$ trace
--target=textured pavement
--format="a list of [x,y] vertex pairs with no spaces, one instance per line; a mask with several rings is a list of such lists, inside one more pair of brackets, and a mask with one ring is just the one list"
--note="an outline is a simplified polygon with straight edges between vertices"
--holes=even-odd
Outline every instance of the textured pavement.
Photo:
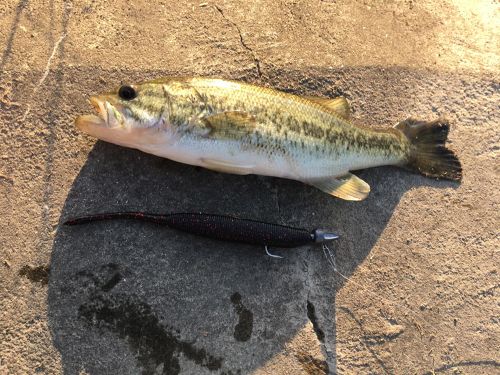
[[[254,1],[185,2],[9,1],[0,4],[0,211],[0,374],[383,374],[434,373],[495,374],[500,370],[500,330],[498,317],[499,211],[499,8],[492,1]],[[462,161],[465,176],[461,184],[436,181],[392,167],[357,172],[373,189],[364,202],[344,202],[298,182],[266,177],[226,175],[196,168],[94,140],[78,132],[73,123],[75,116],[91,111],[87,96],[127,82],[178,74],[220,76],[244,80],[304,95],[347,96],[356,121],[370,125],[391,125],[411,115],[428,120],[443,115],[451,120],[450,146]],[[200,238],[150,224],[118,221],[75,227],[59,226],[63,220],[78,215],[115,210],[141,210],[161,213],[199,211],[224,214],[310,228],[325,227],[335,229],[342,237],[333,245],[338,273],[334,273],[319,247],[307,246],[291,250],[272,249],[284,259],[268,258],[261,248]]]

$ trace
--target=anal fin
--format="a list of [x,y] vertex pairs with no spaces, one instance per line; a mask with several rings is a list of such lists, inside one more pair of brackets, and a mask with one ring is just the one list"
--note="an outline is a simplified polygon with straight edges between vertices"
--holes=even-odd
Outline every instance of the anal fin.
[[358,201],[365,199],[368,195],[370,191],[370,186],[364,181],[358,177],[350,173],[348,173],[342,176],[334,177],[323,179],[306,181],[307,183],[323,191],[328,194],[332,195],[345,200]]

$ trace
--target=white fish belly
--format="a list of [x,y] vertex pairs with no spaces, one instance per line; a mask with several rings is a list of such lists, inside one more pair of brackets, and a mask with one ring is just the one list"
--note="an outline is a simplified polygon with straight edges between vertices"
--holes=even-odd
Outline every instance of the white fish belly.
[[255,174],[295,179],[300,179],[300,175],[295,172],[291,166],[291,161],[289,157],[277,155],[271,157],[263,152],[259,152],[251,149],[246,149],[237,142],[224,142],[208,140],[187,140],[171,143],[146,145],[142,145],[138,148],[142,151],[183,163],[202,167],[227,173],[242,174]]
[[353,170],[363,169],[377,166],[398,164],[399,160],[380,156],[357,154],[349,154],[328,158],[290,151],[287,155],[275,154],[271,155],[254,149],[244,147],[238,141],[202,140],[185,139],[180,141],[145,145],[138,147],[142,151],[183,163],[206,168],[222,172],[237,174],[254,174],[278,177],[304,181],[341,176]]

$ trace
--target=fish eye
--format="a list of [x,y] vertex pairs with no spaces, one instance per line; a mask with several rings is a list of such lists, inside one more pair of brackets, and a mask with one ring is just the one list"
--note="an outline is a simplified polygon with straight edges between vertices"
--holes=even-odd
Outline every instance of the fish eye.
[[120,87],[118,93],[119,97],[125,100],[131,100],[137,97],[137,93],[135,89],[133,87],[126,85],[124,85]]

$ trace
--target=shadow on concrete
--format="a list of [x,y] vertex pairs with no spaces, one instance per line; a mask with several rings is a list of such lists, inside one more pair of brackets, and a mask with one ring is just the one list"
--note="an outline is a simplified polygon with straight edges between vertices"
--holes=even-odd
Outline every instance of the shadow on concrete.
[[[206,239],[145,223],[118,221],[98,223],[77,227],[60,227],[53,249],[49,290],[49,319],[56,346],[62,355],[65,373],[76,374],[83,369],[90,374],[121,373],[154,373],[177,374],[181,369],[189,373],[216,370],[220,373],[249,373],[283,350],[285,344],[310,320],[333,358],[335,354],[335,290],[335,278],[319,249],[313,247],[279,251],[286,258],[279,260],[267,257],[261,248]],[[390,170],[397,175],[398,184],[384,184],[384,177],[389,171],[380,169],[362,172],[361,176],[377,188],[369,199],[360,203],[350,203],[334,199],[313,188],[291,181],[255,176],[224,175],[188,166],[99,142],[91,152],[85,165],[76,179],[66,201],[61,220],[77,215],[125,209],[160,212],[201,211],[233,215],[308,227],[324,226],[335,228],[344,238],[335,245],[341,270],[348,276],[367,255],[386,225],[402,194],[409,188],[402,171]],[[383,207],[378,203],[383,195]]]
[[[78,374],[84,369],[87,374],[121,373],[166,374],[193,373],[247,374],[261,367],[274,356],[311,320],[326,353],[331,373],[335,371],[335,293],[343,284],[335,276],[319,248],[313,246],[275,252],[285,256],[282,260],[267,257],[259,247],[222,242],[194,236],[146,223],[126,221],[96,223],[75,227],[59,227],[52,253],[48,300],[50,328],[66,374]],[[98,141],[73,184],[62,211],[61,222],[71,217],[100,212],[135,210],[163,213],[199,211],[237,216],[310,228],[323,227],[335,229],[343,238],[334,244],[339,270],[348,277],[365,258],[379,238],[404,192],[416,185],[451,186],[444,182],[437,182],[394,168],[379,168],[356,173],[373,187],[370,197],[362,202],[346,202],[331,197],[316,189],[294,181],[258,176],[240,176],[217,173],[185,165]]]

